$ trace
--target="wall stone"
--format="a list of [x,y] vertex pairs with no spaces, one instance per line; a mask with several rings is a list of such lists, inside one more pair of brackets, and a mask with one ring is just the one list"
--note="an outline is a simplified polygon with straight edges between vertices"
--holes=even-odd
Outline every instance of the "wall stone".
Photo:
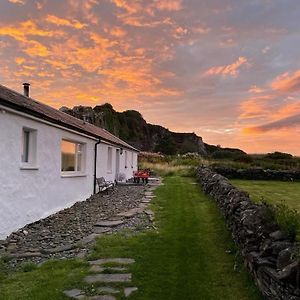
[[197,177],[205,193],[213,197],[220,209],[232,234],[233,239],[239,247],[242,256],[247,267],[254,278],[257,285],[266,299],[295,300],[300,298],[300,291],[299,287],[300,275],[299,259],[296,256],[297,250],[296,246],[285,233],[281,231],[276,224],[270,224],[268,217],[268,212],[265,207],[251,202],[248,193],[240,190],[232,185],[228,179],[206,167],[199,167],[197,171]]

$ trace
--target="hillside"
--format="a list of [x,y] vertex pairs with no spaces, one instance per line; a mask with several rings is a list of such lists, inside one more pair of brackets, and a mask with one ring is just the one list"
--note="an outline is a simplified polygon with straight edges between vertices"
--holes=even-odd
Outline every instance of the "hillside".
[[115,111],[111,104],[107,103],[103,105],[98,105],[93,108],[86,106],[76,106],[72,108],[62,107],[60,110],[73,116],[86,121],[103,128],[114,134],[138,149],[142,151],[159,152],[166,154],[181,154],[189,152],[195,152],[203,155],[208,154],[221,149],[220,147],[204,144],[202,138],[193,133],[179,133],[173,132],[161,126],[147,123],[139,112],[134,110],[129,110],[122,112]]

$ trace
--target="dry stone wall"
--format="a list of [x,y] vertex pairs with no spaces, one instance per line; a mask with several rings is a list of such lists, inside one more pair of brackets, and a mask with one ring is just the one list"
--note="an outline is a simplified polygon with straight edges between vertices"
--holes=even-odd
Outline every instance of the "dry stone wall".
[[199,167],[197,171],[197,177],[205,193],[213,197],[225,218],[234,240],[238,245],[242,256],[246,265],[253,276],[257,285],[266,299],[295,300],[300,298],[299,280],[300,282],[299,263],[296,245],[288,238],[284,232],[280,231],[277,225],[269,222],[268,213],[265,207],[252,203],[247,193],[238,189],[231,184],[228,179],[216,173],[209,168]]
[[300,180],[300,171],[278,170],[266,170],[262,168],[234,169],[236,168],[224,167],[214,167],[213,170],[219,174],[220,174],[228,178],[237,179],[263,180],[276,180],[289,181]]

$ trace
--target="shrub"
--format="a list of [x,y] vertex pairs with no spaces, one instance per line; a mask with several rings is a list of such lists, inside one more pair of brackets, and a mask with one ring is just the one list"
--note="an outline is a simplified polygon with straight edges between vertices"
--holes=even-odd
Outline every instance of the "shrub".
[[274,159],[293,159],[293,156],[292,155],[288,153],[279,152],[275,151],[277,152],[269,153],[265,156],[265,158]]
[[233,158],[234,161],[246,163],[248,164],[253,162],[253,158],[249,155],[245,154],[241,154],[237,155],[237,156]]
[[299,234],[300,232],[300,214],[294,209],[292,209],[285,204],[285,202],[281,202],[281,203],[276,205],[275,208],[276,209],[275,218],[276,222],[282,230],[286,232],[291,238],[295,240]]

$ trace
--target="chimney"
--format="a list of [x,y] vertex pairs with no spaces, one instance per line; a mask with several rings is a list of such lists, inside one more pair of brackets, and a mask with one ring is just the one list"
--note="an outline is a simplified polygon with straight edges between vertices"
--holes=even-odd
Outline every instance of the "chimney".
[[30,83],[23,83],[24,89],[24,96],[29,97],[29,91]]

